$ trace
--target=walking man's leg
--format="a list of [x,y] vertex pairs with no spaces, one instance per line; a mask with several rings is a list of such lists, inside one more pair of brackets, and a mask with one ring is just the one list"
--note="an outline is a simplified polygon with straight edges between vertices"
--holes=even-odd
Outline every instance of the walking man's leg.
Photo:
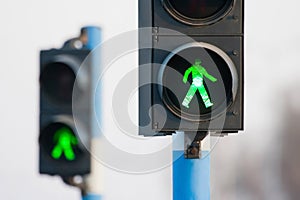
[[60,147],[62,146],[56,145],[52,151],[51,154],[53,158],[57,159],[62,155],[63,151],[64,150]]
[[189,104],[191,101],[197,90],[197,87],[193,84],[192,84],[189,90],[186,95],[184,101],[183,99],[182,105],[187,108],[189,108]]
[[199,92],[201,96],[206,108],[208,108],[212,106],[213,104],[211,101],[205,88],[204,85],[202,85],[198,87]]

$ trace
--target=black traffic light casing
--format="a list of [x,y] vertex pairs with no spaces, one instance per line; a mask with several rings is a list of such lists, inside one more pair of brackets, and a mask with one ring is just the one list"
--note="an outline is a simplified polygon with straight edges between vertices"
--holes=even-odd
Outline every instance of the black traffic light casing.
[[[172,133],[178,130],[183,131],[216,131],[225,133],[236,132],[243,129],[243,111],[244,53],[244,27],[243,23],[244,13],[244,0],[231,0],[223,1],[226,9],[220,10],[210,17],[205,17],[200,20],[192,20],[175,11],[170,2],[176,2],[176,0],[155,0],[147,1],[139,0],[139,28],[151,27],[151,29],[141,30],[139,36],[139,80],[140,86],[139,91],[140,95],[139,100],[139,123],[140,127],[139,134],[147,136]],[[229,92],[225,89],[226,96],[230,96],[223,110],[223,117],[219,117],[219,113],[204,117],[201,113],[198,120],[192,120],[182,116],[176,115],[170,108],[162,96],[161,88],[164,88],[164,82],[160,81],[164,73],[162,69],[170,56],[174,56],[174,52],[181,53],[178,49],[187,45],[196,45],[201,49],[206,51],[211,55],[210,50],[219,55],[226,61],[230,74],[223,74],[219,71],[221,75],[224,85],[231,85],[233,89]],[[214,68],[219,64],[218,59],[211,56],[215,64]],[[143,48],[145,43],[150,44],[151,48]],[[186,60],[191,62],[192,56]],[[204,0],[199,0],[199,2],[209,2]],[[147,85],[146,82],[153,83]]]
[[[90,145],[91,124],[91,114],[92,110],[91,105],[91,72],[89,67],[81,67],[86,71],[80,72],[80,76],[76,76],[82,64],[83,65],[90,65],[90,61],[86,59],[91,50],[84,49],[74,49],[67,47],[66,48],[45,50],[40,52],[40,127],[39,146],[40,150],[39,159],[39,170],[41,174],[58,175],[64,177],[68,177],[76,175],[82,175],[90,173],[90,154],[87,149]],[[67,159],[63,152],[60,157],[56,159],[51,154],[57,142],[53,133],[64,127],[68,128],[77,139],[77,143],[72,147],[76,157],[71,160]],[[73,112],[72,106],[76,106],[76,113]],[[77,92],[73,94],[75,88]],[[76,115],[76,124],[75,121],[75,113]]]

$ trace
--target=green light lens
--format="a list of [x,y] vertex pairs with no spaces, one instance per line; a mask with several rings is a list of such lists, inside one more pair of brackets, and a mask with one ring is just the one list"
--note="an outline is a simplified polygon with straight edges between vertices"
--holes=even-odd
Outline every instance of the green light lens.
[[66,127],[62,127],[55,132],[54,136],[53,141],[55,145],[51,153],[52,158],[57,159],[59,159],[64,155],[67,160],[72,161],[76,159],[76,155],[75,155],[73,147],[77,146],[78,145],[78,141],[76,137],[72,131],[68,128]]
[[[204,47],[198,46],[200,44],[193,43],[190,47],[186,46],[179,47],[164,60],[164,64],[159,71],[159,84],[162,86],[158,86],[161,98],[163,102],[172,113],[181,118],[191,121],[196,121],[209,120],[221,113],[232,103],[233,97],[233,78],[231,68],[226,61],[219,53]],[[157,93],[153,89],[153,93],[156,97]]]

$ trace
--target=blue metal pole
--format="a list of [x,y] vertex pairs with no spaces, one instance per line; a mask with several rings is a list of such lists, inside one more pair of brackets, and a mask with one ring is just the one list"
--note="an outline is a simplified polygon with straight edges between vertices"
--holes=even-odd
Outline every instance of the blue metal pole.
[[[101,117],[101,105],[100,96],[101,88],[97,87],[98,83],[97,82],[100,75],[101,68],[100,47],[97,46],[101,43],[101,30],[99,27],[95,26],[89,26],[81,28],[86,30],[87,36],[87,42],[84,47],[92,51],[90,57],[91,55],[92,62],[91,62],[93,65],[91,69],[93,78],[92,89],[95,92],[93,101],[90,103],[93,105],[93,109],[94,113],[92,119],[92,139],[94,139],[100,136],[101,135],[97,127],[97,120],[100,121]],[[102,198],[103,197],[99,194],[92,193],[88,193],[87,195],[82,197],[82,200],[101,200]]]
[[94,26],[88,26],[81,28],[84,29],[87,31],[87,36],[88,40],[86,46],[84,46],[88,49],[92,50],[96,48],[101,42],[101,31],[100,27]]
[[[210,156],[208,151],[202,151],[202,159],[186,159],[184,155],[184,133],[178,133],[172,137],[174,142],[173,144],[173,200],[210,200]],[[175,140],[174,137],[180,137]]]
[[100,132],[98,126],[98,122],[101,123],[101,108],[101,98],[100,100],[102,90],[101,86],[98,82],[101,72],[101,51],[99,45],[101,42],[101,30],[99,27],[95,26],[87,26],[85,27],[81,28],[86,30],[87,34],[87,43],[84,47],[92,51],[90,56],[91,56],[92,63],[93,65],[91,69],[92,69],[92,81],[93,79],[92,87],[92,91],[94,91],[94,98],[91,103],[92,104],[94,113],[93,112],[92,131],[92,137],[95,138],[100,137]]
[[101,200],[101,196],[96,194],[89,194],[85,196],[81,199],[84,200]]

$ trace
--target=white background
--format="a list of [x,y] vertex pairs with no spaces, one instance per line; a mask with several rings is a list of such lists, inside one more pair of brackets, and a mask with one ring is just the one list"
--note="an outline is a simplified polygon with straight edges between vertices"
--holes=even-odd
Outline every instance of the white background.
[[[78,34],[80,27],[87,25],[97,25],[102,27],[104,40],[123,32],[137,28],[137,0],[116,1],[92,0],[80,1],[72,0],[61,0],[43,1],[33,0],[21,1],[12,0],[0,2],[0,31],[1,45],[0,56],[1,60],[0,67],[0,189],[1,199],[13,200],[20,199],[71,199],[80,199],[79,192],[75,189],[64,185],[59,178],[38,175],[38,89],[39,49],[59,48],[64,41]],[[285,185],[281,175],[281,152],[280,147],[286,132],[284,128],[290,115],[285,110],[289,109],[295,113],[299,113],[300,66],[299,61],[300,51],[298,46],[300,42],[299,13],[299,1],[293,0],[282,1],[278,0],[251,0],[246,2],[246,49],[245,72],[246,76],[245,109],[245,132],[239,135],[222,139],[212,154],[212,199],[293,199],[292,192],[288,190],[292,185]],[[104,183],[104,194],[108,200],[123,199],[165,200],[171,198],[170,167],[155,173],[142,175],[124,174],[104,167],[103,179]],[[300,150],[297,147],[290,152],[291,156]],[[164,138],[161,142],[169,143],[169,138]],[[299,183],[299,179],[295,178],[294,185]]]

